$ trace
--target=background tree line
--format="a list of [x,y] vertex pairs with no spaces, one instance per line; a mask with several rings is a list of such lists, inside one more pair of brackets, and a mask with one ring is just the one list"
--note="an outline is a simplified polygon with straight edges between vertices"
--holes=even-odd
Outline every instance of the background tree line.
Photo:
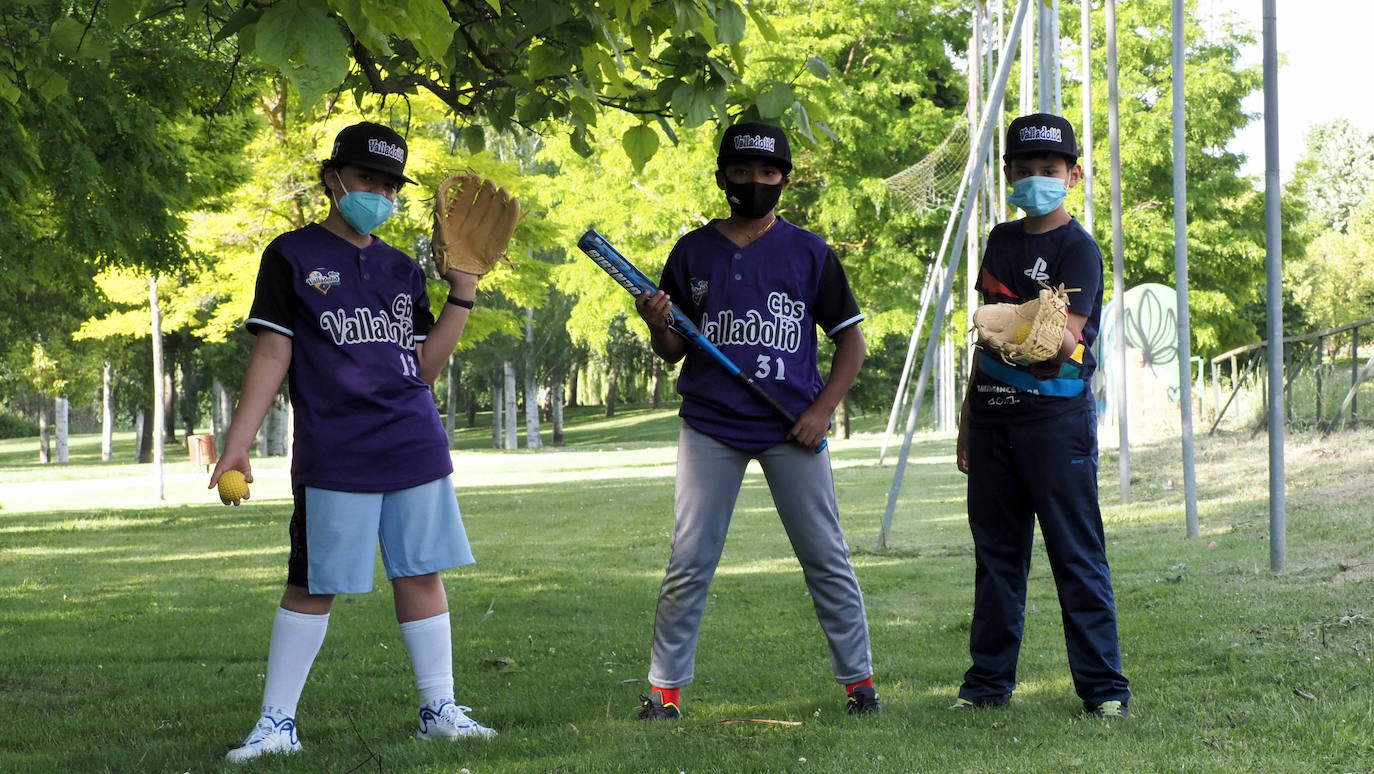
[[[338,128],[363,118],[390,123],[409,138],[412,185],[378,235],[421,259],[428,254],[428,195],[445,173],[469,167],[515,191],[531,214],[517,232],[508,265],[487,276],[452,371],[435,389],[452,422],[474,424],[478,412],[504,409],[493,436],[509,446],[514,410],[528,422],[544,388],[553,404],[667,400],[673,374],[650,355],[630,299],[573,247],[582,230],[594,226],[652,275],[679,234],[727,212],[711,176],[721,126],[740,117],[783,123],[795,140],[796,170],[779,212],[837,247],[865,313],[871,357],[850,398],[853,411],[884,411],[895,387],[926,267],[939,243],[945,213],[913,213],[882,184],[942,141],[964,108],[971,9],[958,0],[753,0],[448,0],[297,0],[173,3],[32,0],[0,6],[0,140],[11,153],[0,171],[0,318],[9,333],[0,344],[0,402],[8,420],[27,433],[61,394],[92,423],[106,382],[120,423],[151,412],[148,279],[156,276],[164,315],[168,437],[196,431],[233,403],[251,337],[242,330],[262,249],[274,235],[323,217],[328,207],[316,173]],[[1250,119],[1239,102],[1260,86],[1260,72],[1236,67],[1250,30],[1190,23],[1187,71],[1190,265],[1194,349],[1204,355],[1258,339],[1262,330],[1263,198],[1225,146]],[[1126,282],[1172,282],[1169,0],[1118,4]],[[1374,234],[1374,207],[1362,196],[1374,166],[1370,140],[1347,125],[1315,136],[1286,207],[1291,330],[1326,324],[1352,312],[1329,287],[1341,274],[1374,289],[1359,257]],[[1077,61],[1078,15],[1062,15],[1065,63]],[[1065,66],[1065,114],[1077,117],[1077,73]],[[1093,93],[1106,95],[1105,66],[1096,56]],[[1103,130],[1093,153],[1100,171],[1110,159]],[[1104,174],[1096,187],[1096,212],[1109,211]],[[1103,47],[1103,10],[1094,12],[1094,49]],[[1110,256],[1110,233],[1102,216],[1095,236]],[[1094,103],[1096,126],[1106,126],[1105,98]]]

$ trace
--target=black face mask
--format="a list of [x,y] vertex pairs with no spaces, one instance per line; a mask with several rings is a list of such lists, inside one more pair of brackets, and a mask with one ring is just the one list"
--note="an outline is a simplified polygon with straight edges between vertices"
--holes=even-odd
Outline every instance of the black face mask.
[[754,219],[762,218],[776,207],[783,189],[783,184],[766,184],[754,182],[744,183],[735,183],[726,181],[724,189],[729,206],[732,212],[742,217]]

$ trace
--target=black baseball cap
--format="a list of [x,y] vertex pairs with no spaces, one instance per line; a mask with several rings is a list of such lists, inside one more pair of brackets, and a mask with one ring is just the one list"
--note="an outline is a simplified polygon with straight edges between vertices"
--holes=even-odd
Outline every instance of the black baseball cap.
[[783,130],[776,126],[760,122],[741,122],[728,127],[722,139],[718,154],[718,165],[722,165],[730,160],[743,159],[754,159],[767,160],[776,164],[785,174],[789,174],[792,168],[790,148],[787,137]]
[[334,142],[330,161],[340,166],[353,165],[384,173],[411,184],[417,183],[403,173],[408,151],[406,142],[397,132],[381,124],[364,121],[344,128],[338,133]]
[[1003,160],[1008,163],[1015,156],[1034,154],[1052,153],[1067,157],[1076,163],[1078,156],[1078,151],[1074,131],[1070,122],[1061,116],[1045,113],[1036,113],[1015,118],[1008,127]]

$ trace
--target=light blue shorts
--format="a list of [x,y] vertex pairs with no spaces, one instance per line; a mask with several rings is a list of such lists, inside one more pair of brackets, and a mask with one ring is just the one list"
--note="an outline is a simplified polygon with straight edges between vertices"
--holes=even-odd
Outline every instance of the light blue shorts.
[[402,490],[377,493],[342,492],[308,487],[295,488],[295,508],[290,525],[291,551],[288,563],[288,584],[304,587],[314,594],[366,593],[372,590],[378,541],[388,579],[423,575],[474,563],[450,476],[429,483]]

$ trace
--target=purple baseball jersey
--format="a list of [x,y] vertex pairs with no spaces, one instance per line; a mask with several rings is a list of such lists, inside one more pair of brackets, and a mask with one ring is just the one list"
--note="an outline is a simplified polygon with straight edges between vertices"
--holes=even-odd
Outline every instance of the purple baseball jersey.
[[428,384],[420,377],[415,343],[424,340],[433,323],[422,268],[406,254],[378,239],[361,250],[316,223],[277,237],[264,251],[247,328],[256,334],[265,329],[291,337],[293,346],[289,374],[289,389],[294,412],[293,485],[352,492],[396,491],[429,482],[452,473],[447,439]]
[[[710,223],[685,235],[673,246],[659,285],[712,343],[788,410],[798,415],[811,406],[824,385],[817,363],[817,325],[830,337],[863,319],[837,256],[819,236],[780,219],[760,238],[739,248]],[[694,429],[744,451],[760,451],[785,442],[790,428],[763,403],[706,356],[689,349],[676,386],[683,399],[680,416]]]

